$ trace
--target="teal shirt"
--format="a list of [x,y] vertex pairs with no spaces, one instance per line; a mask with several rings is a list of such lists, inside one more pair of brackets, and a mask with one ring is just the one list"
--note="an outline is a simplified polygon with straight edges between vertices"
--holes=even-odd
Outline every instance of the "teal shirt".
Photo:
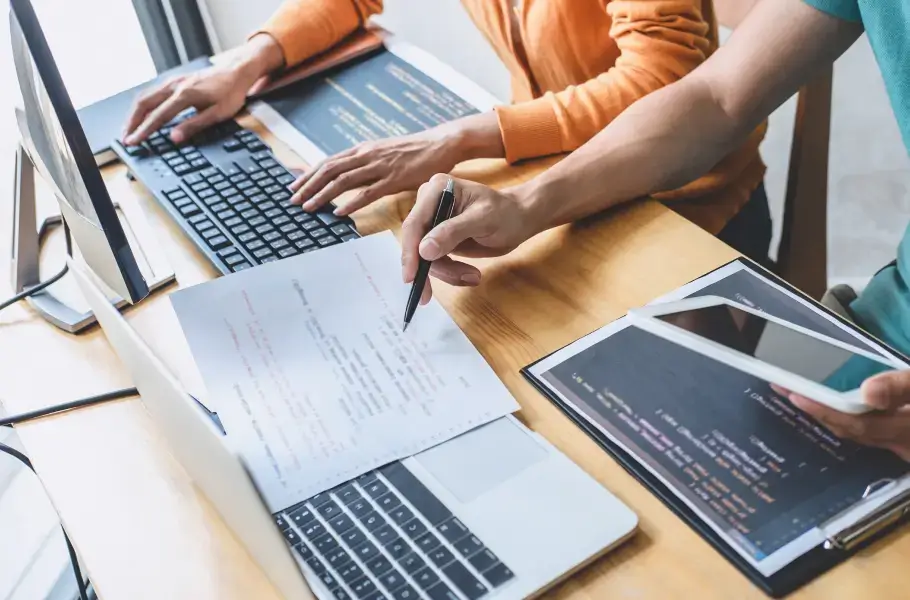
[[[841,19],[863,23],[883,76],[891,103],[906,147],[910,150],[910,0],[804,0],[807,4]],[[905,354],[910,355],[910,247],[910,227],[899,245],[896,264],[880,271],[851,307],[859,323],[868,330]]]

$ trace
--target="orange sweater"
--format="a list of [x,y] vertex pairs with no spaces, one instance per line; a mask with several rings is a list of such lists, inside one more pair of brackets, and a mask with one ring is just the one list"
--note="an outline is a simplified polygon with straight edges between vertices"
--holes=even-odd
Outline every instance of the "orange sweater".
[[[711,0],[461,0],[464,6],[511,73],[514,104],[496,108],[507,159],[512,162],[527,158],[573,151],[590,139],[637,99],[688,74],[717,49],[717,29]],[[679,190],[660,194],[673,208],[714,234],[744,205],[765,174],[757,149],[766,129],[763,124],[742,147],[718,164],[709,174]],[[362,25],[369,16],[382,10],[382,0],[287,0],[260,30],[273,36],[282,47],[287,65],[294,65],[331,46]]]

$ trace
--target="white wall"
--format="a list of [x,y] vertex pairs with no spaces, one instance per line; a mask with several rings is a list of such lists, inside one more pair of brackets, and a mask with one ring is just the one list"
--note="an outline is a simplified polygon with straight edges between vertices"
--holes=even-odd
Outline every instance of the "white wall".
[[[837,62],[835,71],[829,186],[829,276],[832,282],[849,282],[861,286],[875,270],[893,257],[897,243],[910,215],[910,159],[901,141],[868,40],[864,37]],[[458,0],[386,0],[386,12],[377,22],[442,59],[504,101],[509,98],[509,83],[507,71],[466,15]],[[779,236],[795,107],[792,100],[772,115],[770,131],[762,147],[762,154],[768,166],[766,184],[775,221],[774,248]],[[222,46],[226,48],[239,43],[280,4],[280,0],[204,0],[208,5]]]

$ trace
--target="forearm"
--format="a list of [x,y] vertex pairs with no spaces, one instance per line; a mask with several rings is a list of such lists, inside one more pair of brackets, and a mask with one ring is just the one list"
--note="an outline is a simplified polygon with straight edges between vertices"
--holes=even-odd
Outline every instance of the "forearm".
[[483,158],[505,158],[505,150],[502,134],[494,111],[462,118],[452,122],[439,126],[439,131],[448,138],[457,149],[459,161]]
[[709,87],[693,77],[657,91],[634,104],[596,136],[564,160],[538,177],[514,190],[527,201],[535,222],[541,230],[577,220],[615,205],[659,191],[680,187],[706,172],[743,139],[760,120],[733,119],[716,100]]
[[246,79],[254,81],[268,74],[281,69],[284,65],[284,59],[281,47],[273,37],[266,33],[258,33],[250,38],[247,42],[237,50],[231,58],[229,63],[233,69],[240,71],[247,75]]

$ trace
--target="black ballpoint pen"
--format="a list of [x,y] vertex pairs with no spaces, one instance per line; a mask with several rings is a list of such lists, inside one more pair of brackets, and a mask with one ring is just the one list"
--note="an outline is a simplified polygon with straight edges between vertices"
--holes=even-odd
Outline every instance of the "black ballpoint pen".
[[[413,282],[406,307],[403,326],[403,333],[407,328],[419,304],[422,293],[427,282],[431,265],[431,261],[426,260],[421,257],[419,261],[417,273]],[[431,229],[436,227],[451,217],[455,205],[454,186],[454,180],[449,177],[445,189],[441,194]]]

